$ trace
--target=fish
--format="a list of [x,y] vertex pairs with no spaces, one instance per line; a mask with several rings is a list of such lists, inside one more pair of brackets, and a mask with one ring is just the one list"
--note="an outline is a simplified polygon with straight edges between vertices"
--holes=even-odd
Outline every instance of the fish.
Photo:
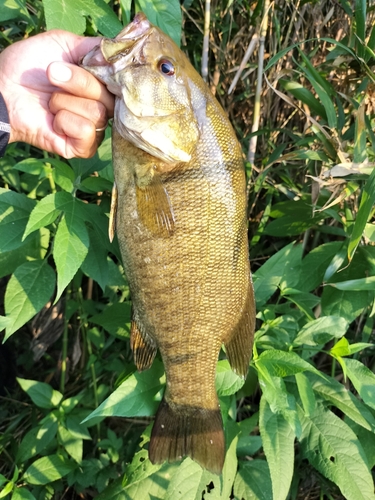
[[114,39],[105,38],[81,60],[80,65],[98,78],[115,96],[115,107],[112,131],[112,151],[115,182],[112,197],[110,236],[116,231],[132,301],[132,314],[130,342],[136,367],[140,371],[150,368],[159,349],[166,373],[166,387],[153,424],[148,453],[152,463],[172,462],[188,456],[214,474],[221,474],[225,457],[225,442],[221,412],[215,385],[216,364],[223,344],[231,367],[239,376],[246,378],[251,357],[255,324],[255,306],[249,259],[246,206],[246,181],[241,147],[226,114],[188,58],[169,36],[151,23],[143,13],[139,13]]

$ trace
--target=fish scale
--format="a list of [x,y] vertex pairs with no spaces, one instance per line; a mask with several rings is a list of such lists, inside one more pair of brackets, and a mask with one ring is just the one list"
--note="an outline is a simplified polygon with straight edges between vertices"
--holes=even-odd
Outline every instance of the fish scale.
[[131,330],[131,344],[137,369],[149,369],[158,348],[164,363],[166,374],[166,389],[155,419],[149,447],[149,456],[153,463],[177,460],[187,455],[209,470],[219,474],[222,470],[225,454],[225,443],[219,403],[215,388],[215,373],[218,356],[223,343],[232,368],[241,376],[246,377],[251,355],[255,318],[255,309],[248,254],[246,207],[246,185],[241,148],[226,115],[201,78],[175,43],[140,13],[115,39],[105,39],[83,59],[82,65],[105,83],[116,96],[113,132],[114,197],[115,223],[125,270],[131,291],[133,314]]

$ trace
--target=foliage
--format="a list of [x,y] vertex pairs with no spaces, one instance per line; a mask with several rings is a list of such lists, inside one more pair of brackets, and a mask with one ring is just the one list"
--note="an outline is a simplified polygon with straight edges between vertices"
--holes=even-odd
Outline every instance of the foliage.
[[[218,362],[216,383],[221,405],[228,448],[222,476],[214,476],[188,458],[177,464],[152,465],[146,456],[152,418],[166,382],[159,358],[147,372],[137,373],[131,359],[129,342],[130,296],[116,241],[110,245],[107,234],[110,189],[112,184],[110,132],[92,160],[64,160],[22,144],[11,144],[0,162],[0,282],[5,291],[0,327],[6,341],[0,353],[0,376],[12,362],[11,350],[16,352],[17,385],[8,396],[0,396],[0,498],[22,499],[73,498],[122,499],[254,499],[321,498],[374,499],[375,431],[374,319],[375,233],[372,220],[375,197],[374,146],[374,83],[375,33],[369,1],[337,2],[278,2],[267,10],[270,26],[266,42],[266,83],[262,92],[261,130],[253,132],[259,139],[255,165],[246,164],[249,177],[249,226],[258,322],[251,368],[245,383],[234,374],[224,358]],[[180,9],[177,0],[104,2],[0,0],[1,47],[54,26],[82,34],[111,36],[140,8],[175,39],[180,40]],[[228,112],[246,150],[249,143],[256,59],[247,62],[233,94],[227,95],[233,67],[238,66],[252,35],[257,33],[267,2],[248,3],[214,2],[211,11],[211,87]],[[200,64],[203,16],[199,2],[184,1],[184,39],[192,62]],[[27,348],[32,337],[32,356]]]

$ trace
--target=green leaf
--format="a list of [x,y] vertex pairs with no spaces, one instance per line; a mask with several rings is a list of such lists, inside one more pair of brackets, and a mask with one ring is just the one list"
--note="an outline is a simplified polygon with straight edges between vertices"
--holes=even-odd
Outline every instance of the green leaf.
[[14,489],[11,499],[12,500],[36,500],[35,496],[25,488],[21,487],[22,488],[18,488]]
[[51,409],[58,406],[63,396],[59,391],[53,390],[51,386],[45,383],[27,379],[17,378],[17,380],[21,387],[28,395],[31,398],[35,405],[41,408]]
[[362,191],[361,201],[348,246],[348,257],[349,261],[352,260],[354,254],[356,250],[361,238],[367,222],[370,216],[373,206],[375,202],[375,169],[373,169]]
[[302,373],[296,373],[295,376],[299,394],[303,407],[306,416],[310,416],[315,410],[316,406],[316,402],[314,392],[312,386],[308,377],[306,374],[301,372]]
[[54,167],[52,171],[52,175],[55,183],[67,192],[72,193],[74,189],[74,184],[75,178],[74,173],[71,167],[66,163],[56,159],[52,159],[53,163],[51,162]]
[[109,333],[119,338],[129,338],[130,334],[131,310],[131,306],[130,302],[125,302],[121,303],[117,303],[107,306],[102,313],[90,317],[90,322],[101,326]]
[[96,0],[88,3],[84,0],[44,0],[43,3],[47,27],[47,30],[56,29],[61,29],[81,35],[85,32],[86,26],[86,18],[90,18],[92,22],[99,32],[105,36],[113,38],[122,28],[121,24],[112,9],[106,4],[104,0]]
[[6,331],[5,340],[8,338],[42,309],[42,308],[51,298],[55,288],[55,274],[52,268],[43,260],[36,260],[38,261],[27,262],[18,267],[10,279],[6,289],[4,302],[6,315],[12,320]]
[[263,395],[260,402],[259,421],[259,427],[263,445],[264,452],[266,456],[272,482],[273,497],[282,500],[286,499],[289,491],[293,475],[294,457],[294,442],[295,436],[291,427],[282,415],[272,412],[269,405]]
[[289,424],[293,430],[295,435],[300,437],[301,431],[300,423],[297,416],[295,399],[294,396],[287,391],[285,384],[282,378],[278,377],[271,377],[263,366],[262,372],[259,372],[259,382],[262,392],[270,407],[272,412],[276,414],[280,413]]
[[95,417],[114,416],[130,417],[139,416],[150,416],[154,415],[159,404],[159,400],[155,397],[160,393],[165,381],[164,371],[162,363],[155,360],[151,369],[140,373],[136,372],[129,377],[93,412],[82,422],[85,422]]
[[319,406],[313,415],[307,418],[299,407],[298,412],[302,425],[301,448],[304,455],[315,468],[339,487],[343,496],[348,500],[374,500],[374,486],[367,462],[365,454],[356,436],[347,424],[330,411]]
[[31,212],[35,205],[35,201],[21,194],[8,190],[0,188],[0,252],[5,252],[13,250],[21,246],[22,244],[22,237]]
[[345,334],[349,326],[348,322],[344,318],[336,316],[325,316],[309,322],[304,325],[293,342],[293,346],[306,345],[312,346],[325,344],[333,338],[340,338]]
[[156,25],[163,31],[172,38],[177,45],[180,46],[182,17],[181,12],[180,4],[178,0],[165,0],[161,2],[157,0],[136,0],[135,2],[137,11],[142,11],[147,17],[151,23]]
[[49,413],[40,425],[31,429],[23,438],[17,452],[16,460],[18,464],[22,464],[32,457],[44,450],[56,436],[58,424],[57,423],[57,419],[54,413]]
[[233,372],[228,361],[226,360],[222,360],[217,363],[216,372],[215,384],[217,392],[219,396],[229,396],[236,393],[244,384],[244,379],[240,376]]
[[45,257],[49,245],[50,231],[43,227],[40,231],[36,232],[25,240],[18,248],[2,253],[0,253],[0,278],[12,274],[19,266],[28,261],[41,259]]
[[370,277],[344,281],[335,283],[329,283],[329,285],[340,290],[347,291],[375,291],[375,276],[370,276]]
[[272,488],[272,484],[268,465],[266,461],[257,459],[255,459],[249,462],[242,462],[234,482],[234,496],[235,500],[269,500],[273,498]]
[[288,256],[292,249],[294,244],[292,243],[283,248],[267,260],[253,276],[254,280],[254,285],[255,295],[258,307],[262,306],[273,294],[277,289],[280,282],[283,276],[285,267],[288,261]]
[[127,486],[135,483],[144,480],[156,472],[161,468],[162,464],[152,464],[148,456],[148,450],[142,449],[135,453],[131,462],[127,467],[123,479],[123,485]]
[[375,432],[375,419],[370,410],[342,384],[333,378],[326,375],[324,379],[321,377],[308,372],[307,376],[311,382],[314,391],[318,397],[322,398],[325,404],[328,402],[329,404],[333,405],[340,410],[352,420],[365,429]]
[[99,284],[103,291],[107,285],[109,273],[107,255],[108,254],[107,249],[103,246],[102,241],[96,231],[89,229],[90,246],[86,257],[81,266],[82,271]]
[[350,345],[347,339],[343,336],[330,350],[330,354],[336,358],[350,355],[356,352],[358,352],[368,347],[374,347],[374,344],[366,343],[358,343]]
[[212,480],[213,475],[205,470],[195,462],[189,458],[186,458],[182,463],[173,476],[169,484],[165,498],[165,500],[202,500],[202,494]]
[[89,236],[84,221],[84,210],[81,204],[80,200],[72,199],[71,203],[66,207],[64,215],[59,224],[55,239],[53,253],[58,275],[57,280],[57,293],[55,303],[59,299],[62,293],[74,276],[85,259],[88,252],[89,244]]
[[375,410],[375,374],[368,368],[364,364],[357,360],[353,359],[346,359],[345,363],[347,371],[347,375],[355,388],[364,402],[369,406]]
[[23,236],[23,240],[32,232],[42,227],[48,226],[49,224],[53,223],[60,213],[65,210],[65,208],[70,206],[72,202],[72,195],[63,191],[48,195],[39,202],[32,211]]
[[271,377],[284,377],[305,371],[310,371],[317,372],[315,367],[303,359],[297,354],[293,352],[288,352],[272,349],[263,352],[255,362],[255,366],[262,374],[265,369]]
[[83,440],[77,437],[67,429],[61,425],[58,428],[58,432],[59,440],[67,452],[79,465],[82,461],[83,447]]
[[0,332],[6,328],[9,327],[12,322],[11,318],[3,316],[0,315]]
[[293,95],[297,99],[301,101],[309,107],[313,114],[325,117],[325,110],[321,103],[316,99],[312,92],[305,88],[298,82],[293,80],[289,80],[279,79],[279,82],[282,87]]
[[19,19],[25,21],[34,25],[32,18],[28,12],[26,5],[26,0],[8,0],[1,3],[0,16],[0,22],[5,23],[3,22],[8,21],[14,19]]
[[76,465],[62,458],[58,455],[51,455],[49,456],[43,457],[34,462],[25,472],[22,479],[30,484],[37,485],[44,485],[57,480],[63,477],[76,468]]
[[13,481],[11,481],[6,484],[6,485],[0,492],[0,499],[3,498],[5,498],[10,493],[11,493],[14,487],[15,486]]

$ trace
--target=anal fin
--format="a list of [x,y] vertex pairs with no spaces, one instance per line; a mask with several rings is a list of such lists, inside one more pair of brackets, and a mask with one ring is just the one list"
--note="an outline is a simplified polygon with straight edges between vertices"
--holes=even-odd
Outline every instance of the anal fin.
[[130,339],[130,344],[133,354],[134,362],[136,366],[138,371],[142,371],[148,369],[152,364],[156,354],[157,348],[153,341],[142,334],[135,320],[132,320],[131,324]]
[[229,341],[224,343],[227,357],[232,368],[237,374],[245,378],[248,372],[249,364],[251,357],[254,337],[255,321],[255,316],[256,314],[254,296],[252,285],[250,282],[243,313],[239,322],[236,326],[231,338]]
[[144,225],[153,235],[158,236],[167,237],[171,235],[174,230],[175,218],[167,190],[166,190],[157,174],[155,174],[149,184],[141,187],[137,185],[136,190],[136,196],[138,213],[141,220]]

